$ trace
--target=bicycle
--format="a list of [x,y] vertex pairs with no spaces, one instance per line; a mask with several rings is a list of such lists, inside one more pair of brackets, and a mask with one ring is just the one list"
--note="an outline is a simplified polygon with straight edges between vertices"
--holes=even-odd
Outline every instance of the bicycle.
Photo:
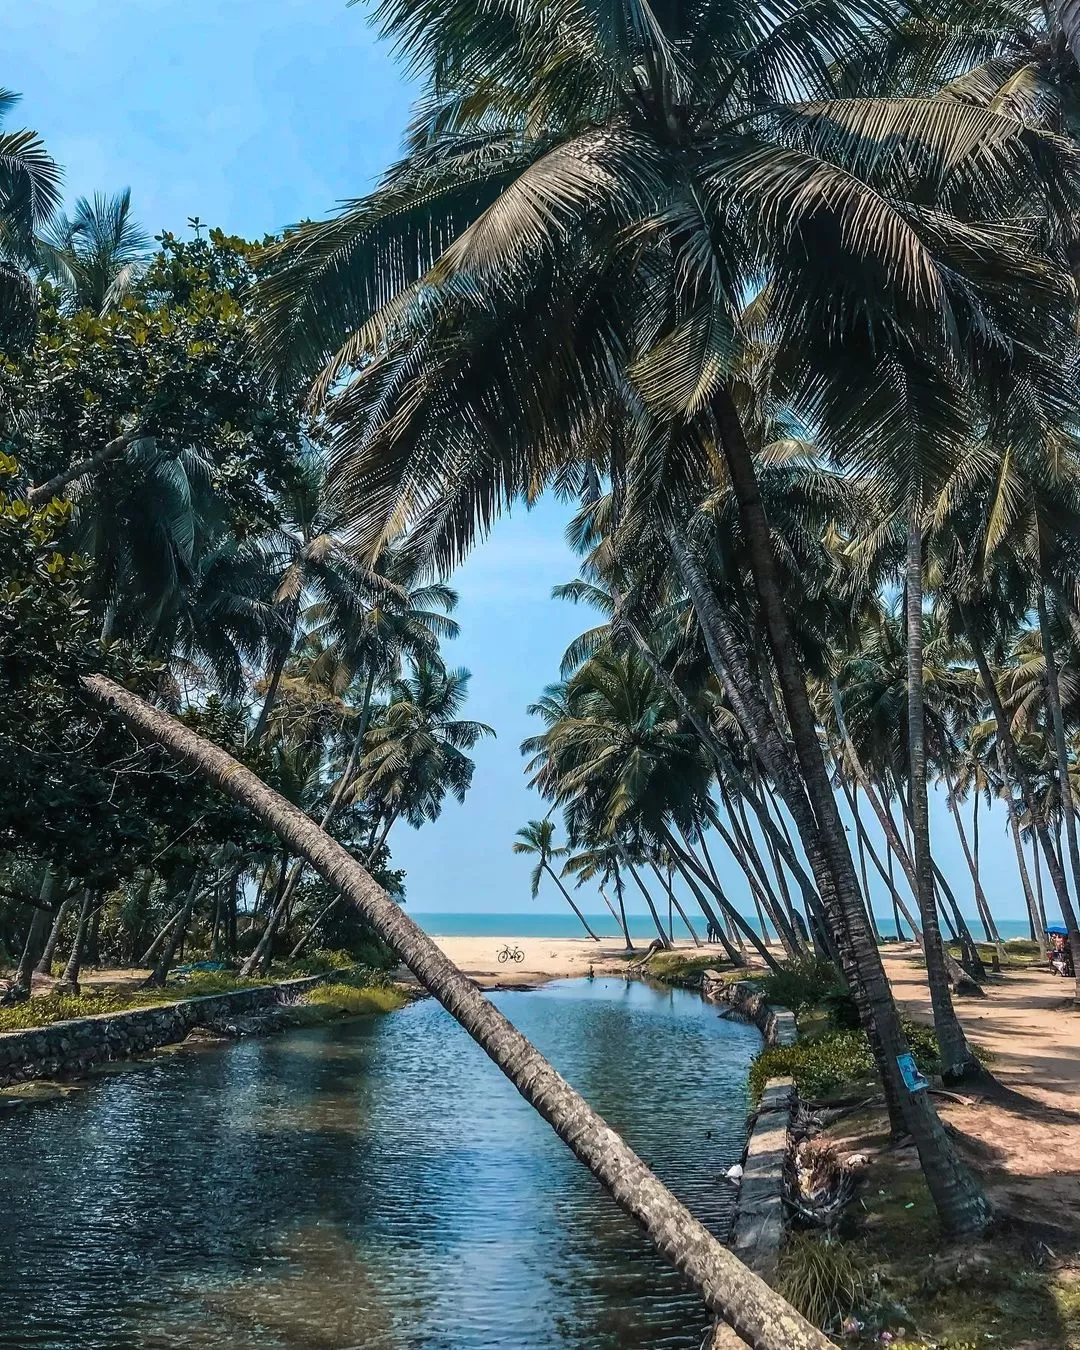
[[498,960],[502,965],[508,962],[521,963],[524,959],[524,952],[516,945],[512,947],[508,944],[498,951]]

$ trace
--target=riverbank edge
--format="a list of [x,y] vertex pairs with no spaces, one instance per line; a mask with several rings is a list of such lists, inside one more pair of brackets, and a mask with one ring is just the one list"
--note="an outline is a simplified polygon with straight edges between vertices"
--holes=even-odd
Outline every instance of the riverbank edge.
[[[730,1243],[731,1250],[754,1272],[770,1283],[775,1282],[786,1223],[784,1199],[784,1175],[791,1147],[791,1126],[797,1106],[797,1094],[791,1077],[776,1077],[766,1082],[758,1107],[751,1120]],[[769,1005],[760,989],[748,981],[734,981],[713,970],[702,975],[701,994],[704,1001],[726,1005],[732,1014],[757,1026],[767,1047],[791,1045],[799,1039],[796,1021],[790,1009]]]
[[0,1089],[35,1080],[76,1078],[99,1064],[126,1058],[183,1041],[196,1027],[219,1033],[230,1020],[261,1016],[294,1003],[306,993],[340,973],[332,971],[218,994],[203,995],[161,1004],[52,1023],[42,1027],[0,1033]]

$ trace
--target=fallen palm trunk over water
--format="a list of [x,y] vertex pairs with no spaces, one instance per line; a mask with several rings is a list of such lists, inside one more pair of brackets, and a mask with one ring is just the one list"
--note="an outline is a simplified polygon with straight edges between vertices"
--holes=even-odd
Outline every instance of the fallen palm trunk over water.
[[826,1350],[832,1343],[726,1249],[652,1173],[635,1153],[412,921],[348,852],[306,815],[225,752],[108,678],[93,674],[82,681],[93,698],[115,709],[128,723],[247,807],[352,903],[409,968],[420,982],[458,1021],[616,1200],[647,1231],[657,1250],[682,1271],[702,1295],[709,1309],[729,1323],[754,1350]]

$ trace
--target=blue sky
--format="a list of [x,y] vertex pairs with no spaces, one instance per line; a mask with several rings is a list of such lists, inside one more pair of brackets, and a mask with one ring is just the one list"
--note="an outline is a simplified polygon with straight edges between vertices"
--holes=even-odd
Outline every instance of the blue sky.
[[[32,125],[65,168],[68,197],[131,187],[136,215],[151,230],[182,231],[189,216],[253,238],[306,217],[323,216],[343,199],[362,194],[397,153],[411,98],[408,85],[392,54],[371,30],[362,7],[347,8],[343,0],[30,0],[7,0],[4,9],[4,63],[0,83],[24,95],[10,125]],[[461,594],[462,636],[448,658],[473,670],[471,715],[494,725],[499,737],[478,749],[475,786],[466,807],[450,807],[439,822],[415,834],[403,826],[392,838],[396,859],[409,870],[409,902],[416,910],[511,911],[530,907],[526,864],[509,853],[515,828],[545,808],[525,787],[518,743],[534,729],[524,709],[557,674],[560,654],[589,618],[572,607],[550,601],[551,586],[574,575],[574,560],[561,539],[565,512],[556,502],[499,523],[491,538],[453,579]],[[996,812],[983,826],[987,890],[999,917],[1021,918],[1024,903],[1002,816]],[[970,886],[953,827],[939,797],[931,806],[937,854],[966,911],[971,913]],[[542,896],[539,907],[557,909],[556,896]],[[596,896],[586,908],[603,910]],[[880,893],[875,909],[887,912]]]

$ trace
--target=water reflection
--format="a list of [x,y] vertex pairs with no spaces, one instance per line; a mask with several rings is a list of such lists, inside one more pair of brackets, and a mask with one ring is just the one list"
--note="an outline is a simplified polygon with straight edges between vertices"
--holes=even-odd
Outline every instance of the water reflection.
[[[701,1305],[474,1045],[433,1001],[426,1001],[393,1016],[167,1057],[146,1070],[101,1081],[75,1096],[0,1113],[0,1183],[7,1198],[0,1277],[0,1347],[46,1347],[50,1350],[348,1350],[472,1350],[491,1346],[610,1350],[632,1347],[697,1347],[705,1320]],[[503,1008],[713,1230],[724,1232],[732,1198],[719,1176],[741,1150],[747,1068],[759,1042],[755,1031],[723,1020],[693,995],[598,979],[498,996]]]

